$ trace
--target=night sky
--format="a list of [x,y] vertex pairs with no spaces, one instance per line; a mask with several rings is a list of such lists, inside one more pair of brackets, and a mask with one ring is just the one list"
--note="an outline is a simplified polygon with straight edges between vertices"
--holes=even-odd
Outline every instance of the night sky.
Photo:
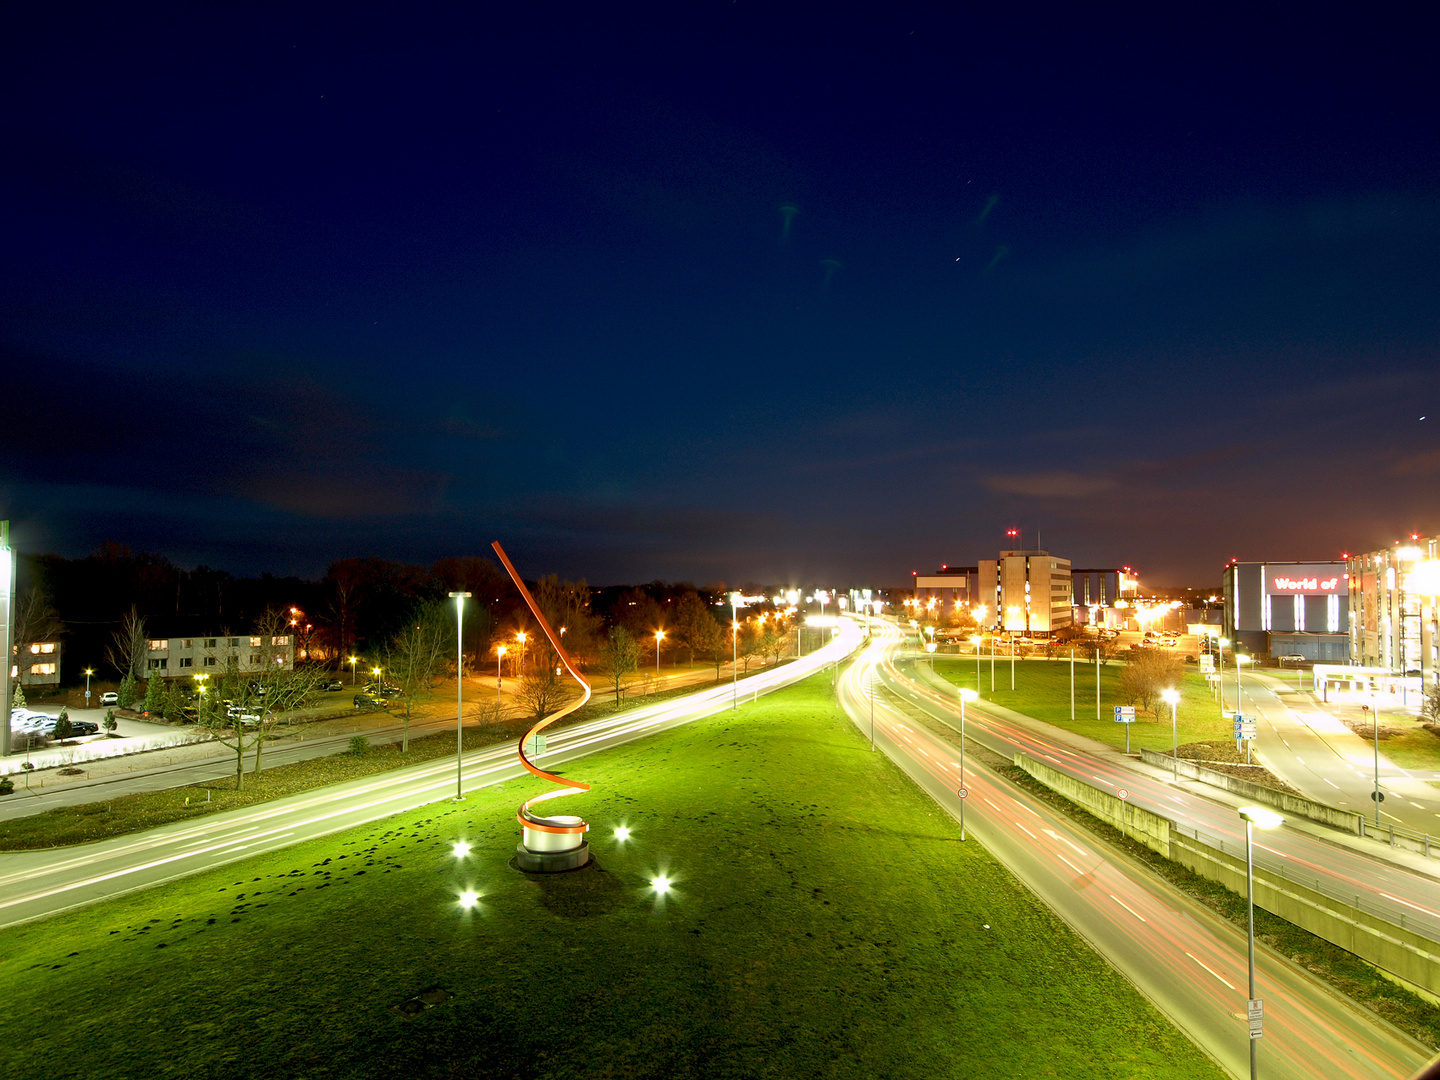
[[136,10],[31,4],[1,32],[0,369],[9,430],[0,457],[0,507],[21,549],[82,556],[106,539],[225,570],[318,576],[333,559],[366,554],[422,563],[503,541],[526,575],[556,572],[600,583],[670,579],[904,585],[911,571],[994,556],[1010,526],[1081,566],[1135,565],[1149,583],[1210,585],[1227,558],[1316,559],[1440,528],[1440,170],[1433,33],[1402,8],[1189,9],[1102,15],[1083,7],[933,11],[700,2],[642,7],[486,5],[468,15],[418,15],[410,8]]

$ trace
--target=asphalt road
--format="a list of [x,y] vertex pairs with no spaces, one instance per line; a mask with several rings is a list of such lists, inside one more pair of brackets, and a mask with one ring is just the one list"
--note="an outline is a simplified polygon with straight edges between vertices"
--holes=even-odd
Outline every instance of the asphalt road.
[[[1276,776],[1316,801],[1365,815],[1368,821],[1375,822],[1375,803],[1372,798],[1377,770],[1377,757],[1373,744],[1359,737],[1330,712],[1315,707],[1306,696],[1293,692],[1293,684],[1267,675],[1246,674],[1242,683],[1242,712],[1257,715],[1257,753]],[[1440,838],[1440,790],[1384,757],[1383,748],[1378,757],[1379,788],[1387,797],[1380,805],[1379,820],[1382,825],[1393,823]],[[1233,702],[1233,681],[1227,684]]]
[[[846,671],[840,685],[841,702],[864,733],[870,731],[872,708],[876,743],[958,820],[962,812],[958,789],[965,784],[967,834],[977,839],[1233,1076],[1248,1076],[1246,936],[1036,800],[969,760],[962,779],[957,740],[942,739],[914,723],[879,685],[895,686],[896,675],[890,660],[900,638],[892,629]],[[1261,1074],[1278,1078],[1409,1077],[1428,1057],[1424,1048],[1329,991],[1301,969],[1261,946],[1258,950],[1258,995],[1266,1004],[1265,1036],[1259,1048]],[[995,933],[1004,935],[1003,917],[991,916]],[[916,687],[917,696],[925,698],[929,688]]]
[[[0,927],[36,919],[301,842],[455,796],[457,771],[454,759],[427,763],[254,806],[79,847],[0,854]],[[547,751],[536,760],[548,769],[733,707],[735,690],[724,684],[691,695],[628,711],[547,735]],[[798,681],[842,659],[859,646],[864,632],[848,620],[836,640],[796,661],[746,678],[737,705]],[[465,790],[524,776],[513,745],[473,752],[460,763]],[[577,798],[573,812],[584,814],[583,798]]]

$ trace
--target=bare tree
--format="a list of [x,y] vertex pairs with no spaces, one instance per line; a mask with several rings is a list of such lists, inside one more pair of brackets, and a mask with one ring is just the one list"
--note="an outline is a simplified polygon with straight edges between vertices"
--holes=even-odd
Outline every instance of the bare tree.
[[598,651],[597,670],[613,688],[617,707],[621,701],[621,692],[626,678],[637,670],[640,658],[640,647],[622,624],[612,628]]
[[450,650],[449,629],[452,624],[449,606],[436,601],[421,604],[404,629],[393,639],[387,656],[386,675],[399,688],[396,696],[404,723],[402,753],[408,752],[408,731],[415,707],[421,699],[429,699],[439,678],[445,674]]
[[707,630],[706,624],[714,625],[714,619],[705,603],[694,590],[684,592],[676,605],[673,622],[673,634],[678,645],[687,648],[689,655],[689,662],[693,663],[696,653],[701,651],[701,642],[706,638]]
[[1183,662],[1173,654],[1157,649],[1133,650],[1120,675],[1119,694],[1126,703],[1137,705],[1140,709],[1153,712],[1158,722],[1165,707],[1161,694],[1163,690],[1177,688],[1184,674]]
[[567,691],[552,666],[537,664],[527,669],[516,691],[516,698],[534,718],[536,722],[542,721],[558,709],[568,696]]
[[723,661],[729,654],[729,637],[712,617],[708,622],[697,622],[693,629],[694,648],[697,653],[710,659],[715,664],[717,682],[720,677]]
[[106,647],[106,661],[123,677],[127,672],[135,679],[143,678],[148,652],[148,640],[144,618],[138,614],[138,610],[134,605],[122,619],[120,628],[112,634],[112,644]]
[[13,645],[18,646],[55,639],[63,632],[64,626],[44,590],[38,586],[31,586],[17,597],[13,618]]

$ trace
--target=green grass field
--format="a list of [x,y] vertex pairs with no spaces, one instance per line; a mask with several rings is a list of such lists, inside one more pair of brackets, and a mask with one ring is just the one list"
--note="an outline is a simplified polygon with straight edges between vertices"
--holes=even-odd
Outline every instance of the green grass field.
[[[1123,750],[1126,744],[1125,726],[1114,722],[1114,705],[1125,704],[1118,695],[1121,666],[1109,663],[1100,667],[1100,720],[1096,720],[1096,665],[1075,664],[1075,721],[1071,721],[1071,669],[1068,661],[1016,660],[1015,688],[1012,692],[1009,659],[996,659],[992,693],[989,657],[982,659],[978,691],[983,699]],[[1182,694],[1177,711],[1179,742],[1182,747],[1189,743],[1229,739],[1233,732],[1233,723],[1223,717],[1201,674],[1189,668],[1178,688]],[[1129,733],[1132,752],[1145,748],[1168,753],[1172,747],[1172,728],[1168,706],[1158,723],[1153,713],[1138,713]],[[976,667],[974,659],[935,657],[935,672],[956,685],[976,689]]]
[[[958,844],[956,826],[843,720],[824,676],[748,707],[576,763],[570,771],[597,789],[550,806],[588,816],[598,867],[535,879],[506,867],[518,838],[514,805],[544,786],[531,779],[426,809],[0,934],[0,974],[9,988],[0,1066],[9,1075],[56,1077],[1033,1077],[1219,1077],[1215,1066],[975,843]],[[392,1014],[391,1007],[435,985],[455,997],[410,1021]],[[674,878],[675,892],[660,898],[648,883],[659,872]],[[465,888],[481,893],[480,906],[465,912],[455,901]],[[475,849],[458,862],[450,845],[463,837]],[[635,831],[627,844],[613,836],[621,823]]]

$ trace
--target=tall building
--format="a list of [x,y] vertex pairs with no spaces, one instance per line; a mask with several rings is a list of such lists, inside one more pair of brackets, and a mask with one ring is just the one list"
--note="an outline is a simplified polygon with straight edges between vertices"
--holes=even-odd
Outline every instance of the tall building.
[[1407,544],[1396,544],[1392,548],[1352,556],[1348,563],[1348,599],[1353,616],[1350,626],[1351,657],[1362,666],[1386,668],[1400,676],[1419,675],[1425,688],[1440,685],[1440,627],[1437,623],[1437,593],[1440,589],[1440,561],[1436,561],[1440,539],[1415,537]]
[[1345,561],[1322,562],[1232,562],[1224,570],[1224,618],[1221,629],[1239,651],[1266,658],[1295,655],[1320,663],[1343,663],[1351,658],[1349,571]]
[[975,603],[987,606],[987,617],[982,621],[1009,631],[1047,635],[1071,627],[1073,620],[1073,598],[1070,561],[1052,555],[1047,551],[1034,549],[1002,551],[996,560],[981,560],[976,569],[977,585]]

